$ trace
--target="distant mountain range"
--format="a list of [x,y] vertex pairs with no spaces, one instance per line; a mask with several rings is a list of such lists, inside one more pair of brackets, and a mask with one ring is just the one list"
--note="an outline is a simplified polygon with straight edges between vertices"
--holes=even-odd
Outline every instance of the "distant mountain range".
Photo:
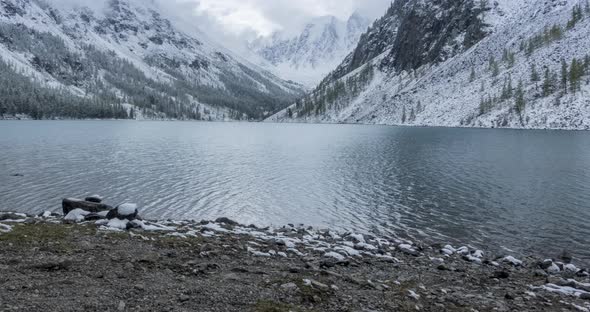
[[286,122],[336,122],[399,125],[530,128],[590,129],[590,5],[588,0],[428,0],[395,0],[379,20],[373,23],[356,12],[345,22],[331,16],[313,18],[297,36],[280,33],[250,42],[248,52],[239,55],[214,42],[198,29],[181,25],[154,1],[128,0],[108,0],[104,6],[91,8],[41,0],[0,0],[0,118],[108,118],[230,120],[262,120]]
[[103,9],[57,5],[51,1],[33,0],[1,0],[0,6],[0,117],[25,116],[36,118],[151,118],[221,120],[226,119],[259,120],[287,106],[303,94],[301,85],[281,79],[212,42],[196,29],[189,33],[181,31],[153,1],[127,0],[110,0]]
[[396,0],[382,17],[361,37],[357,46],[315,89],[290,107],[271,117],[267,121],[302,122],[338,122],[399,125],[583,129],[590,129],[590,4],[585,0],[460,0]]
[[269,69],[281,77],[287,79],[302,83],[309,87],[314,87],[348,55],[356,46],[361,35],[366,31],[370,24],[370,20],[355,12],[347,21],[343,21],[333,16],[326,16],[314,18],[306,25],[301,33],[294,36],[290,36],[283,32],[278,32],[269,37],[261,38],[248,43],[250,50],[271,65]]

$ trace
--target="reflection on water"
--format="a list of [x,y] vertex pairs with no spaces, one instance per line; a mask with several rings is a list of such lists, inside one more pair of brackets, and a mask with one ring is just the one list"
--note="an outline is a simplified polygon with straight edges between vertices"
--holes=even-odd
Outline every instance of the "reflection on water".
[[[582,132],[525,131],[464,129],[410,128],[367,126],[221,123],[68,121],[64,122],[0,122],[0,210],[38,212],[48,209],[58,211],[61,197],[99,193],[115,204],[125,201],[139,202],[144,208],[143,213],[147,218],[204,219],[228,216],[246,223],[273,224],[299,223],[343,229],[358,229],[369,232],[441,239],[445,242],[461,242],[487,248],[509,248],[521,252],[554,256],[564,249],[574,250],[579,261],[590,262],[590,134]],[[19,172],[25,177],[11,177]]]

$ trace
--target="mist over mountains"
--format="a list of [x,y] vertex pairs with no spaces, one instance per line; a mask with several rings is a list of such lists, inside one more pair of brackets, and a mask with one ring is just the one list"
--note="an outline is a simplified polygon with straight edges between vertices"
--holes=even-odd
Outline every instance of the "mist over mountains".
[[166,10],[155,1],[111,0],[88,7],[61,0],[56,3],[32,0],[4,0],[0,6],[0,47],[3,87],[0,91],[0,115],[23,115],[35,118],[127,118],[221,120],[258,120],[284,107],[301,95],[301,85],[285,81],[251,63],[213,42],[196,29],[190,33],[179,29],[165,14]]
[[590,22],[590,5],[584,0],[556,1],[529,0],[519,1],[474,1],[436,1],[397,0],[377,22],[363,35],[354,51],[311,92],[289,108],[273,116],[269,121],[336,122],[397,125],[583,129],[590,128],[589,72]]
[[2,0],[0,7],[0,78],[5,87],[0,90],[0,116],[40,118],[121,118],[227,120],[260,120],[288,122],[335,122],[397,125],[583,129],[590,127],[589,90],[590,6],[586,0],[559,1],[555,0],[492,1],[480,0],[448,1],[396,0],[375,23],[357,12],[345,21],[333,16],[311,18],[301,32],[277,31],[270,36],[248,41],[248,51],[230,51],[188,20],[177,17],[174,4],[159,1],[115,0],[93,2],[25,0]]

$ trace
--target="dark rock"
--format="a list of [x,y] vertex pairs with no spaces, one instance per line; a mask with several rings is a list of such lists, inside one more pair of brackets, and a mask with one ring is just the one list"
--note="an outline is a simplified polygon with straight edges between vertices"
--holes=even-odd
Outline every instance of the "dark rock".
[[185,294],[179,296],[179,301],[181,302],[185,302],[190,300],[190,297],[187,295],[183,295]]
[[126,228],[126,230],[137,229],[141,228],[141,225],[139,223],[133,222],[128,222]]
[[510,275],[508,271],[502,270],[503,271],[498,271],[494,272],[491,278],[506,279],[510,277]]
[[585,300],[590,300],[590,293],[582,293],[579,298]]
[[102,198],[97,196],[90,196],[85,198],[85,201],[90,202],[96,203],[100,203],[102,202]]
[[32,266],[36,269],[47,271],[53,271],[68,270],[72,265],[72,261],[70,260],[58,260],[60,261],[55,261],[47,262],[39,264]]
[[215,220],[216,223],[221,223],[233,226],[238,226],[239,224],[239,223],[230,219],[225,217],[222,217]]
[[17,174],[11,174],[12,177],[24,177],[24,175],[19,173],[15,173]]
[[571,253],[566,250],[564,250],[560,256],[560,258],[564,263],[569,264],[572,262],[573,258]]
[[138,219],[138,211],[136,208],[132,214],[127,214],[127,215],[120,213],[120,210],[119,210],[122,205],[121,205],[109,211],[106,217],[107,219],[111,220],[117,218],[121,220],[127,220],[132,221],[136,219]]
[[113,209],[111,206],[99,203],[84,201],[72,199],[63,199],[62,204],[63,214],[66,215],[73,210],[77,209],[81,209],[92,213],[96,213],[104,211],[108,211]]
[[241,267],[236,267],[231,269],[231,272],[238,273],[249,273],[249,270],[246,269]]
[[543,261],[539,263],[539,267],[544,270],[546,270],[550,267],[552,266],[553,262],[552,260],[547,260]]
[[336,261],[328,260],[324,260],[320,262],[320,268],[332,268],[336,266],[337,264],[337,262]]
[[84,218],[85,221],[93,221],[105,219],[106,217],[102,215],[95,213],[91,213],[87,215]]
[[26,217],[24,216],[19,215],[12,213],[2,213],[4,214],[0,214],[0,221],[11,220],[19,220],[26,219]]
[[505,299],[509,300],[513,300],[515,299],[513,295],[509,293],[506,293],[505,295]]
[[534,276],[539,277],[547,277],[548,275],[548,273],[543,270],[535,270],[534,272]]
[[585,277],[590,276],[590,275],[587,271],[587,269],[582,269],[577,272],[576,273],[575,275],[579,277]]
[[437,268],[438,270],[445,271],[450,271],[450,269],[444,264],[440,264]]

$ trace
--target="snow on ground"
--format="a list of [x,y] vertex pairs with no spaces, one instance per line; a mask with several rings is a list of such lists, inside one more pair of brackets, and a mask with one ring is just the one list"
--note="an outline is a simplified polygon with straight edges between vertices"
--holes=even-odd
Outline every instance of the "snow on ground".
[[[573,5],[584,3],[578,0],[560,1],[526,0],[522,1],[496,0],[491,12],[487,13],[486,20],[491,26],[492,33],[470,49],[439,64],[424,66],[413,73],[383,72],[376,66],[375,78],[357,98],[346,102],[343,109],[330,109],[324,114],[294,120],[300,122],[332,122],[424,126],[450,126],[529,128],[590,129],[590,77],[585,77],[581,92],[574,94],[569,93],[560,98],[558,106],[558,92],[545,98],[536,95],[540,93],[540,85],[530,81],[532,63],[542,77],[545,68],[550,68],[553,74],[559,74],[563,58],[569,63],[573,58],[582,59],[590,52],[590,18],[586,17],[572,29],[565,30]],[[479,104],[483,98],[499,96],[504,82],[510,76],[515,89],[521,79],[524,83],[526,107],[521,119],[513,109],[515,100],[511,99],[495,105],[491,112],[480,115]],[[520,49],[520,43],[534,35],[542,33],[545,27],[560,23],[564,30],[564,37],[538,49],[530,56]],[[516,60],[512,67],[501,61],[504,48],[514,52]],[[500,74],[494,78],[489,69],[489,60],[493,56],[500,64]],[[286,118],[286,111],[281,111],[267,121],[291,121]],[[471,69],[475,71],[475,79],[470,81]],[[412,110],[415,114],[415,118],[410,117]],[[374,65],[380,63],[373,60]]]
[[121,205],[120,204],[117,208],[117,211],[119,215],[123,216],[127,216],[132,215],[137,211],[137,204],[130,203],[126,203]]
[[[178,28],[166,18],[175,19],[154,1],[123,0],[117,3],[118,9],[112,9],[110,2],[102,1],[101,5],[88,4],[83,6],[71,1],[59,3],[15,0],[4,0],[8,3],[0,8],[0,23],[5,24],[22,25],[42,33],[48,33],[62,40],[69,50],[77,54],[85,55],[84,45],[90,45],[101,51],[112,52],[118,57],[128,61],[148,78],[164,84],[171,84],[176,80],[166,66],[166,60],[184,64],[192,64],[196,61],[202,62],[198,69],[183,65],[177,69],[187,81],[196,86],[206,86],[223,90],[230,88],[226,85],[228,77],[248,88],[254,88],[265,94],[276,94],[274,90],[269,90],[266,84],[274,85],[287,93],[296,94],[301,91],[301,86],[291,82],[284,81],[215,44],[198,30],[186,31],[188,27]],[[10,51],[4,44],[0,44],[0,58],[48,87],[65,89],[80,96],[90,96],[78,87],[64,85],[51,75],[36,68],[31,63],[32,55],[25,55],[16,51]],[[205,119],[222,120],[221,116],[231,116],[226,112],[220,112],[216,109],[219,116],[204,114]],[[23,10],[16,13],[7,12],[9,5]],[[209,111],[206,107],[201,110]]]
[[80,209],[75,209],[71,211],[64,217],[64,220],[76,222],[80,222],[84,220],[85,216],[89,215],[91,213],[90,212]]
[[12,229],[12,227],[8,225],[1,223],[0,224],[0,233],[7,233],[11,231]]

